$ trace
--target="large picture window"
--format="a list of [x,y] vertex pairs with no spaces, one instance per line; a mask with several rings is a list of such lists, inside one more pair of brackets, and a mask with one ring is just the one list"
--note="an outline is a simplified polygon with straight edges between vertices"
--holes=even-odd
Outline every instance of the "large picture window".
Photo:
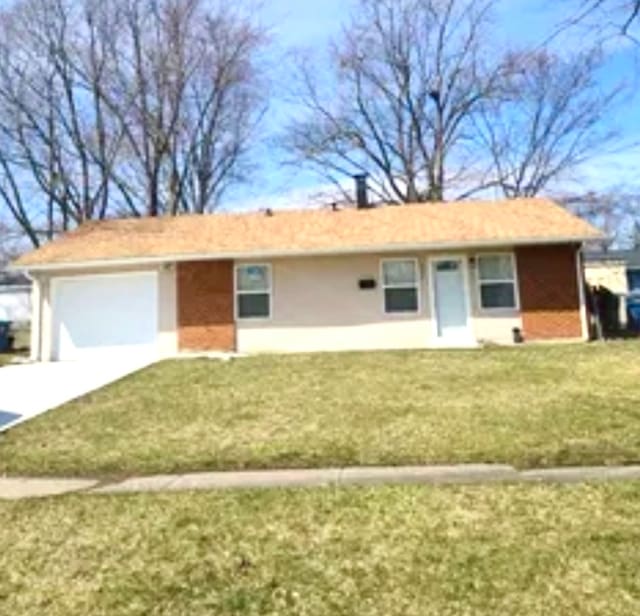
[[270,317],[271,313],[271,269],[269,265],[263,264],[249,264],[236,266],[236,314],[239,319],[265,319]]
[[482,309],[517,309],[517,295],[513,254],[490,254],[477,256],[477,267],[480,296],[480,304]]
[[418,265],[416,259],[390,259],[382,262],[382,283],[384,295],[384,308],[386,313],[414,313],[419,311],[419,280]]

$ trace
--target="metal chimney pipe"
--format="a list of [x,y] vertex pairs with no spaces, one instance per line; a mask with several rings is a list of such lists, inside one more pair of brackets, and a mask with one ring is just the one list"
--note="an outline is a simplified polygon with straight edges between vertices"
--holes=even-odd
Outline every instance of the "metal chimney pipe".
[[368,195],[367,180],[369,174],[363,173],[361,174],[357,174],[353,176],[355,181],[356,189],[356,201],[358,209],[366,209],[370,207]]

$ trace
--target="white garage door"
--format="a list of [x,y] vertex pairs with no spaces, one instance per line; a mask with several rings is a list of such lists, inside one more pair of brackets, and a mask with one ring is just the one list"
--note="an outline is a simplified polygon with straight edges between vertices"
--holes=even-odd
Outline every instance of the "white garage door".
[[133,355],[152,356],[157,353],[158,307],[157,274],[152,272],[132,274],[66,278],[54,279],[52,288],[53,302],[53,359],[66,361],[97,357],[120,356],[129,358]]

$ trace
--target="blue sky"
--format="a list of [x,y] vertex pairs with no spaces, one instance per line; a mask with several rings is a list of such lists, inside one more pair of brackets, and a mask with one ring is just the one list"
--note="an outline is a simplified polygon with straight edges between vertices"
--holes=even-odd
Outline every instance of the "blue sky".
[[[333,36],[339,34],[341,26],[347,19],[354,0],[265,0],[258,14],[261,21],[270,27],[273,42],[272,61],[278,68],[274,89],[275,99],[270,106],[265,127],[266,134],[274,134],[283,126],[291,110],[278,96],[285,88],[291,69],[291,61],[286,56],[286,51],[295,48],[322,51]],[[256,174],[256,182],[236,192],[229,200],[227,207],[235,209],[273,206],[302,205],[321,185],[321,180],[313,174],[295,169],[283,169],[279,163],[281,154],[266,146],[260,154],[261,167]],[[512,46],[542,43],[564,18],[563,12],[570,0],[500,0],[497,13],[497,45]],[[604,152],[577,171],[574,176],[565,181],[565,186],[578,185],[599,189],[611,186],[635,186],[638,148],[630,148],[620,152]],[[608,49],[606,69],[602,78],[604,87],[624,79],[631,84],[635,73],[639,73],[637,50],[631,44],[617,42]],[[635,98],[628,98],[625,103],[612,111],[608,120],[612,128],[622,130],[626,142],[640,142],[640,111]],[[588,37],[582,32],[557,39],[558,49],[576,48]]]

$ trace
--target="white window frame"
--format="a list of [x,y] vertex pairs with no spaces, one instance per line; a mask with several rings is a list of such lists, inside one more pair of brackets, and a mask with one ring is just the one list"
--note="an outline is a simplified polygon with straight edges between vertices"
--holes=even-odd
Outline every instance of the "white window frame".
[[[411,316],[422,313],[422,278],[419,260],[413,257],[394,257],[381,259],[380,264],[380,287],[382,291],[382,309],[384,314],[388,316],[395,317]],[[384,269],[385,263],[390,263],[392,262],[413,262],[416,274],[415,285],[397,284],[385,284],[385,280]],[[415,311],[387,311],[386,300],[386,295],[385,291],[388,289],[411,289],[415,288],[417,296],[417,307]]]
[[[516,258],[514,252],[492,252],[488,253],[479,253],[474,256],[475,261],[476,294],[479,311],[485,313],[512,313],[520,310],[520,297]],[[514,292],[514,305],[511,307],[484,307],[482,303],[482,284],[513,284]],[[500,279],[482,280],[480,273],[480,260],[484,257],[509,257],[512,267],[513,275],[512,279]]]
[[[236,321],[249,322],[256,322],[267,321],[271,319],[273,314],[273,275],[271,263],[252,263],[236,263],[234,266],[234,316]],[[249,268],[251,267],[259,267],[266,268],[268,281],[268,286],[266,290],[254,291],[242,291],[238,289],[238,271],[244,268]],[[266,293],[269,297],[269,308],[268,315],[263,317],[242,317],[239,313],[239,299],[240,295],[262,295]]]

